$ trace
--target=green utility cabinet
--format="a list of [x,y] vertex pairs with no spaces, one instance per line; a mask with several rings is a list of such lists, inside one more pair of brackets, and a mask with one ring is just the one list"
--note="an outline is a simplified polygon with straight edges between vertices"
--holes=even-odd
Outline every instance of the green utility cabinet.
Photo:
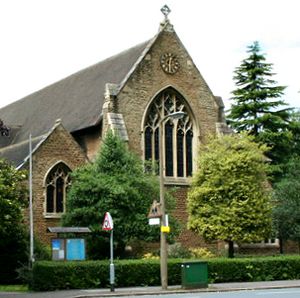
[[199,262],[186,262],[182,263],[181,267],[182,287],[185,288],[204,288],[208,287],[208,269],[207,262],[201,262],[203,261]]

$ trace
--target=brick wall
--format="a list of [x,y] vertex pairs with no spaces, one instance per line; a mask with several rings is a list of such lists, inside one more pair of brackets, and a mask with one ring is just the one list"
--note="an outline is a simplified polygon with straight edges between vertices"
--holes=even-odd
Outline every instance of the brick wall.
[[[182,230],[177,240],[179,242],[186,247],[204,247],[214,252],[218,250],[218,242],[210,242],[212,243],[205,242],[203,238],[190,230],[188,230],[187,225],[188,220],[187,205],[187,193],[189,189],[189,185],[185,185],[187,186],[176,187],[173,195],[176,199],[176,207],[173,214],[178,219],[182,226]],[[166,189],[172,189],[174,186],[169,185]]]

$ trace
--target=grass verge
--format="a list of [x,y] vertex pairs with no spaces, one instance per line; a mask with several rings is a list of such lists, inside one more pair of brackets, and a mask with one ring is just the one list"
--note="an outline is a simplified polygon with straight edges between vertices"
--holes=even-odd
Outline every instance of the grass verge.
[[28,290],[28,286],[26,285],[0,285],[0,292],[27,292]]

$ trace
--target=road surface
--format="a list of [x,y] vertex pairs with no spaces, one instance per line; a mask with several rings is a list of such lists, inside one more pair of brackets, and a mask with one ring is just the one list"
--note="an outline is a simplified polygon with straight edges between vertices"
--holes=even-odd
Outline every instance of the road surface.
[[[300,298],[300,288],[289,288],[287,289],[277,289],[255,290],[248,290],[229,292],[197,293],[178,294],[174,294],[160,295],[159,298]],[[144,298],[151,298],[159,296],[148,295],[144,296],[138,296]],[[124,296],[127,298],[137,298],[137,296]]]

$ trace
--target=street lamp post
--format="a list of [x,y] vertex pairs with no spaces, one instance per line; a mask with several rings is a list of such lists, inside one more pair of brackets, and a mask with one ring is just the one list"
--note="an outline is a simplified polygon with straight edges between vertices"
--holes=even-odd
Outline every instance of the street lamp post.
[[32,268],[34,261],[34,238],[33,219],[33,203],[32,184],[32,136],[30,133],[29,138],[29,215],[30,235],[30,247],[29,262],[29,266]]
[[[166,212],[165,207],[164,186],[164,159],[163,136],[163,124],[166,120],[170,118],[174,119],[178,119],[182,118],[186,113],[180,111],[169,114],[162,118],[159,122],[159,162],[160,184],[160,204],[162,217],[162,221],[161,226],[166,226]],[[166,234],[161,228],[160,249],[160,264],[161,282],[162,290],[166,290],[168,286],[167,256],[168,258],[167,247]]]

